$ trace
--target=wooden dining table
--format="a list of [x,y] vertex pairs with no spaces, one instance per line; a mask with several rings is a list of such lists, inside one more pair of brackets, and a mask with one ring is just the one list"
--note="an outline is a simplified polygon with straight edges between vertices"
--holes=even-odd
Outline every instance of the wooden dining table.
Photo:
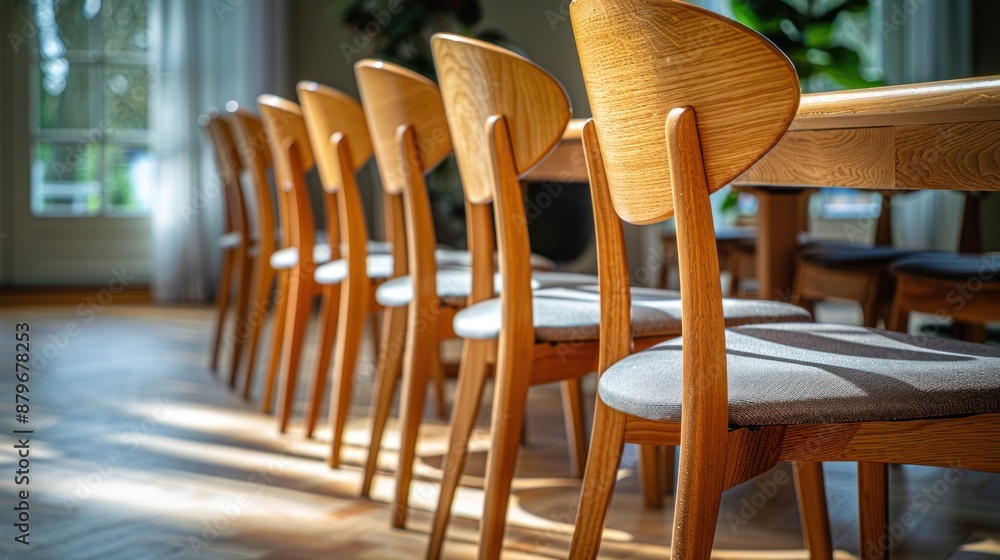
[[[758,197],[757,234],[757,263],[759,294],[762,298],[787,300],[790,294],[798,232],[801,228],[801,201],[804,190],[828,187],[886,190],[924,188],[944,190],[1000,191],[1000,76],[803,95],[795,118],[789,129],[769,153],[754,166],[733,181],[733,186],[753,192]],[[588,182],[581,137],[584,119],[574,119],[551,156],[527,175],[526,181]]]

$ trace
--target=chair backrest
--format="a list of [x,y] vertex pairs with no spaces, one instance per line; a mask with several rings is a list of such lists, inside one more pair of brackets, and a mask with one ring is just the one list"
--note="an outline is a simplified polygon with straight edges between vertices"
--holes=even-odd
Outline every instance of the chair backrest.
[[315,233],[315,223],[303,173],[314,165],[314,158],[300,107],[295,102],[272,95],[267,94],[257,97],[262,124],[268,139],[278,187],[278,199],[283,221],[283,231],[286,246],[298,247],[299,265],[309,267],[314,266],[312,249]]
[[764,38],[713,12],[675,0],[574,0],[570,9],[580,59],[615,209],[624,220],[638,224],[654,223],[670,217],[674,212],[664,126],[669,110],[691,106],[696,114],[708,188],[713,192],[729,183],[769,151],[787,129],[797,109],[800,95],[796,72],[786,57]]
[[[617,214],[627,221],[642,224],[658,222],[676,214],[684,337],[681,448],[718,456],[724,450],[728,425],[728,392],[725,330],[717,251],[709,195],[752,166],[782,137],[795,115],[800,95],[796,73],[788,59],[760,35],[712,12],[675,0],[575,0],[569,7],[594,121],[585,131],[584,138],[592,184],[606,190]],[[616,309],[602,303],[602,367],[628,351],[628,326],[621,323],[628,315],[629,298],[615,293]],[[682,456],[682,473],[693,465],[690,453]],[[596,196],[594,213],[612,213],[612,209],[600,206]],[[604,357],[606,345],[620,355]],[[608,247],[597,250],[614,257]]]
[[436,264],[434,254],[436,243],[432,213],[424,175],[439,164],[451,151],[451,141],[439,90],[436,84],[422,75],[392,63],[368,59],[355,64],[355,72],[382,183],[386,205],[392,212],[385,213],[387,234],[393,245],[395,271],[403,265],[412,278],[415,290],[414,304],[429,305],[436,301]]
[[199,123],[207,132],[212,144],[226,203],[225,214],[225,230],[230,231],[237,231],[241,233],[244,241],[248,240],[249,230],[246,205],[240,175],[243,168],[229,123],[217,114],[204,115],[199,118]]
[[[488,221],[479,214],[488,202],[493,202],[502,286],[503,328],[519,340],[513,343],[510,336],[500,338],[513,344],[531,344],[534,339],[531,299],[530,246],[520,179],[539,163],[558,145],[571,116],[569,99],[562,85],[544,70],[520,55],[488,43],[452,34],[434,34],[431,43],[446,114],[467,203],[467,223],[474,227]],[[482,254],[485,242],[474,250]],[[482,232],[480,241],[492,232]],[[480,273],[473,281],[484,281]]]
[[398,136],[400,127],[412,126],[416,135],[420,152],[420,173],[426,173],[435,167],[451,152],[452,146],[439,88],[434,82],[415,72],[391,63],[371,59],[358,62],[354,68],[383,187],[390,195],[403,193],[407,175]]
[[268,148],[267,137],[260,119],[257,115],[231,101],[227,104],[228,118],[243,168],[248,171],[253,185],[258,242],[266,259],[275,246],[274,234],[276,225],[271,192],[266,173],[272,167],[270,152]]
[[541,68],[517,54],[489,43],[451,34],[439,33],[432,37],[431,42],[453,144],[466,196],[472,203],[481,204],[492,201],[494,186],[488,135],[484,126],[488,118],[500,115],[506,117],[512,140],[517,176],[523,176],[548,155],[556,147],[572,115],[569,99],[561,84]]
[[[349,275],[349,281],[356,285],[366,280],[366,267],[368,234],[364,211],[355,177],[356,173],[372,156],[372,148],[362,107],[356,99],[338,90],[309,81],[298,83],[297,93],[302,104],[305,125],[312,142],[326,201],[327,229],[331,232],[331,253],[338,259],[342,239],[346,244]],[[332,234],[339,230],[339,237],[335,240]],[[387,213],[392,214],[391,205],[387,205]]]
[[[336,89],[309,81],[301,81],[297,86],[297,94],[299,98],[308,133],[314,147],[314,153],[324,189],[335,193],[343,182],[343,176],[349,174],[353,176],[368,160],[372,154],[371,143],[362,107],[356,99]],[[342,170],[336,152],[330,149],[331,137],[338,132],[349,139],[352,166],[350,170]]]

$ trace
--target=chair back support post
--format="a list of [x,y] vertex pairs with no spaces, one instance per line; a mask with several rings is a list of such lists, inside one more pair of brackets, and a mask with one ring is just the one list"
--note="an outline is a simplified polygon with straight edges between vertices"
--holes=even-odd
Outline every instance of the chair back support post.
[[244,169],[248,170],[253,187],[255,207],[255,218],[258,242],[261,248],[260,255],[270,255],[275,245],[274,235],[276,225],[272,197],[267,178],[267,171],[271,166],[271,160],[267,145],[267,140],[260,118],[243,108],[237,108],[230,111],[229,120],[235,133],[237,148]]
[[[713,12],[675,0],[575,0],[569,8],[593,117],[593,133],[588,148],[589,167],[598,173],[598,183],[606,182],[614,210],[624,220],[638,224],[656,224],[676,214],[684,333],[683,357],[680,483],[675,513],[673,558],[709,558],[713,539],[694,538],[702,528],[715,526],[719,500],[725,483],[728,407],[725,335],[717,253],[709,196],[759,161],[785,133],[797,111],[800,93],[796,72],[787,58],[763,37]],[[626,351],[621,333],[611,343],[614,356]],[[595,214],[611,210],[597,207],[601,199],[595,196]],[[619,302],[612,310],[621,316],[625,304]]]

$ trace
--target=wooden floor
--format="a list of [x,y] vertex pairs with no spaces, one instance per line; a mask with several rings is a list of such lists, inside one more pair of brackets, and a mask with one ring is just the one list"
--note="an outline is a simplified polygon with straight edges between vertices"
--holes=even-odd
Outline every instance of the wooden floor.
[[[233,559],[282,559],[421,558],[437,489],[434,482],[445,446],[445,423],[429,411],[419,451],[420,482],[414,490],[411,530],[390,530],[387,503],[392,492],[394,453],[383,453],[384,476],[377,478],[373,501],[357,498],[365,449],[370,378],[362,375],[352,414],[343,470],[325,467],[326,433],[308,441],[296,430],[279,437],[273,421],[229,393],[205,368],[212,313],[208,310],[116,305],[80,316],[75,307],[0,308],[0,356],[7,369],[0,382],[4,434],[17,427],[13,419],[13,324],[31,322],[32,352],[40,359],[31,379],[31,547],[13,543],[13,519],[15,454],[9,434],[0,451],[1,558],[134,560],[172,558]],[[1000,477],[966,472],[958,479],[938,468],[900,467],[892,474],[893,559],[1000,559]],[[580,481],[570,478],[557,387],[534,389],[529,407],[529,441],[521,453],[509,523],[505,558],[566,558]],[[805,559],[793,488],[773,471],[726,494],[717,532],[715,557],[725,559]],[[643,510],[632,470],[635,452],[628,451],[601,550],[607,558],[667,558],[672,507],[659,511]],[[448,558],[474,558],[486,439],[479,432],[445,552]],[[826,465],[827,487],[838,559],[856,556],[856,488],[852,465]],[[65,334],[72,323],[79,329],[75,337]],[[394,431],[386,442],[390,448],[398,439]]]

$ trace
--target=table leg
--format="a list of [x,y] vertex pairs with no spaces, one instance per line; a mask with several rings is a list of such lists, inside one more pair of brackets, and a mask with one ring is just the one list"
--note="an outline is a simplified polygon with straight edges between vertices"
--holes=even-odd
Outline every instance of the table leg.
[[791,301],[791,288],[794,272],[794,257],[797,244],[797,233],[801,229],[802,191],[795,189],[754,189],[758,202],[757,229],[757,272],[759,287],[758,298]]

